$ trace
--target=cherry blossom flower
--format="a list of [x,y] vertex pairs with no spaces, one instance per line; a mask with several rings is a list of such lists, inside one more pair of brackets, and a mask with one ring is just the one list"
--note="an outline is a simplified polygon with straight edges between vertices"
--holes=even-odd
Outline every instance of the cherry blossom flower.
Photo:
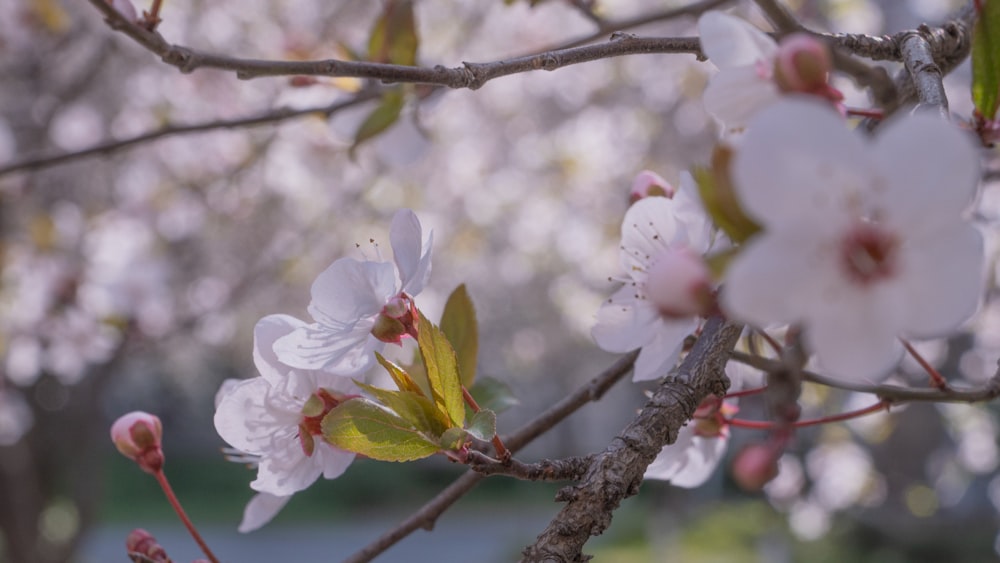
[[282,363],[295,368],[321,370],[345,376],[354,376],[367,371],[375,362],[374,353],[383,349],[386,342],[398,343],[404,334],[413,334],[412,300],[422,289],[430,274],[432,232],[423,240],[421,226],[415,214],[409,210],[400,210],[393,218],[390,229],[390,240],[394,255],[394,263],[368,260],[360,261],[350,258],[342,258],[336,261],[316,279],[311,289],[312,299],[308,309],[316,322],[299,327],[275,342],[275,352]]
[[952,330],[975,312],[983,286],[983,243],[981,235],[961,215],[975,195],[979,176],[977,156],[969,138],[936,115],[918,114],[885,123],[873,142],[848,130],[845,121],[829,108],[812,101],[788,99],[765,109],[754,119],[733,164],[732,176],[746,212],[761,224],[764,231],[752,238],[728,268],[722,303],[728,314],[759,326],[775,323],[803,324],[806,342],[822,367],[841,377],[860,381],[882,378],[898,360],[902,350],[897,336],[932,337]]
[[[354,454],[333,447],[320,438],[320,423],[326,413],[358,390],[350,379],[321,372],[293,369],[279,361],[273,350],[274,341],[305,325],[302,321],[286,315],[272,315],[262,318],[255,327],[254,359],[261,376],[247,380],[224,384],[217,397],[217,408],[214,420],[217,431],[224,440],[241,452],[258,457],[258,476],[250,485],[254,490],[278,497],[287,497],[309,486],[321,475],[328,479],[339,477],[355,458]],[[254,529],[269,520],[283,504],[275,499],[253,499],[247,509],[241,529]]]
[[[627,275],[619,280],[625,283],[599,310],[592,334],[599,347],[612,352],[625,352],[642,347],[634,368],[633,381],[649,380],[664,376],[676,362],[685,338],[697,329],[697,303],[704,293],[708,272],[694,267],[679,268],[680,273],[688,273],[677,284],[673,278],[675,271],[660,271],[659,263],[691,265],[692,257],[696,260],[713,245],[711,223],[698,204],[693,177],[685,173],[681,179],[680,188],[672,197],[646,197],[636,202],[627,212],[623,221],[620,257],[622,267]],[[661,291],[658,286],[651,299],[650,283],[670,286]]]
[[732,129],[741,129],[757,111],[780,99],[782,92],[804,92],[838,103],[844,96],[827,83],[828,73],[831,63],[825,45],[812,37],[800,34],[793,34],[782,40],[780,45],[762,31],[740,18],[716,11],[708,11],[699,18],[698,25],[700,40],[703,51],[720,70],[710,81],[703,95],[704,109]]

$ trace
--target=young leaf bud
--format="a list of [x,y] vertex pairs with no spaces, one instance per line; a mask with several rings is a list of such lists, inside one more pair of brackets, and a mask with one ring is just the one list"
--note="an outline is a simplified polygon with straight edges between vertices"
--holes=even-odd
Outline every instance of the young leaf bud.
[[824,43],[806,34],[797,33],[788,36],[780,42],[775,60],[774,77],[779,87],[786,92],[820,93],[826,89],[830,71],[832,67],[831,57],[828,49]]
[[148,531],[138,528],[131,531],[128,535],[125,543],[128,555],[133,561],[140,562],[173,563],[167,555],[164,549]]

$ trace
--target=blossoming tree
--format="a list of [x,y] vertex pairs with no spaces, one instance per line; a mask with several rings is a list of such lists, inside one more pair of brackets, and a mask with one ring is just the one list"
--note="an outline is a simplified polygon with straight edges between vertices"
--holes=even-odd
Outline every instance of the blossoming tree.
[[[64,461],[52,456],[47,437],[97,415],[96,399],[117,376],[119,365],[159,340],[197,326],[207,340],[246,319],[225,314],[259,283],[281,278],[284,257],[306,253],[297,222],[270,221],[260,209],[285,201],[302,223],[349,238],[339,224],[371,192],[388,224],[391,260],[373,238],[327,265],[317,256],[298,267],[313,280],[306,321],[275,303],[252,327],[253,373],[223,382],[215,395],[214,426],[232,457],[257,469],[239,531],[251,534],[318,479],[338,479],[358,457],[401,463],[439,455],[466,470],[421,509],[347,560],[368,561],[439,516],[485,477],[568,482],[556,497],[564,506],[522,551],[524,561],[583,561],[586,542],[608,529],[620,504],[650,480],[693,489],[716,475],[734,433],[755,431],[730,458],[728,470],[742,488],[783,501],[797,466],[789,452],[810,439],[800,429],[888,415],[909,403],[987,403],[1000,395],[1000,372],[976,376],[971,361],[942,367],[926,350],[966,336],[988,339],[995,311],[993,201],[980,194],[998,127],[1000,3],[981,0],[941,20],[887,35],[825,33],[780,1],[703,0],[627,17],[612,3],[578,0],[540,2],[597,29],[563,46],[540,48],[528,55],[451,67],[426,63],[420,18],[442,18],[433,2],[387,0],[363,13],[328,57],[329,38],[287,46],[287,56],[240,56],[174,39],[184,5],[92,0],[70,10],[38,1],[29,13],[54,30],[71,18],[104,18],[89,30],[120,50],[149,51],[185,74],[215,76],[228,90],[220,99],[261,96],[235,80],[284,78],[275,97],[288,103],[256,116],[215,115],[226,103],[208,104],[206,122],[136,129],[126,112],[111,140],[92,139],[80,124],[100,117],[60,118],[39,101],[30,110],[63,127],[58,154],[16,139],[0,174],[4,194],[25,193],[63,164],[195,133],[283,123],[310,116],[332,117],[362,107],[337,153],[362,159],[450,89],[477,89],[515,74],[529,83],[537,73],[650,55],[684,60],[711,73],[689,106],[716,119],[704,148],[673,181],[628,163],[629,193],[590,168],[600,212],[620,226],[616,266],[593,256],[573,211],[550,217],[566,200],[538,207],[510,238],[526,254],[532,250],[531,229],[550,222],[578,266],[613,282],[599,302],[558,295],[577,318],[583,303],[593,345],[622,357],[585,384],[544,405],[517,428],[496,415],[513,402],[510,382],[478,373],[491,344],[471,296],[492,277],[517,277],[518,255],[478,268],[489,273],[443,293],[431,272],[436,240],[457,238],[453,216],[464,212],[494,226],[504,220],[476,203],[483,193],[471,161],[484,157],[482,147],[457,145],[453,208],[359,180],[355,197],[298,190],[308,173],[276,158],[277,177],[261,181],[275,192],[232,197],[212,187],[213,155],[224,172],[255,159],[247,146],[202,153],[178,144],[164,165],[184,184],[208,186],[200,199],[152,193],[145,170],[125,168],[113,181],[118,194],[99,212],[61,201],[26,222],[31,241],[13,244],[5,260],[4,374],[0,378],[0,444],[11,461],[0,476],[9,504],[0,508],[0,521],[13,561],[60,561],[71,557],[74,539],[56,548],[32,525],[44,512],[46,487],[26,484]],[[584,455],[525,460],[518,451],[591,402],[629,374],[649,391],[646,403],[602,450]],[[114,445],[156,479],[209,561],[220,561],[184,511],[166,478],[162,420],[134,411],[110,427]],[[217,263],[192,243],[205,224],[224,225],[216,255],[237,256],[227,275],[206,273]],[[326,129],[269,145],[320,161],[331,151]],[[169,547],[138,529],[127,538],[127,556],[136,561],[168,561]],[[944,80],[972,53],[964,112],[951,112]],[[767,418],[740,417],[739,400],[758,402]],[[55,385],[81,402],[52,403],[45,386]],[[664,36],[632,33],[657,21],[674,25]],[[236,15],[216,12],[196,24],[208,29]],[[489,8],[535,18],[525,3]],[[190,307],[178,308],[178,279],[185,279]],[[655,152],[641,161],[652,169],[672,155]],[[642,84],[667,70],[654,66],[640,71]],[[398,157],[413,139],[380,149]],[[73,460],[94,434],[82,429]],[[895,78],[872,61],[899,63]],[[519,157],[530,163],[536,148],[526,142]],[[923,373],[907,379],[903,356]],[[531,206],[530,188],[511,205]],[[136,81],[137,97],[157,90]],[[94,64],[123,54],[98,52]]]

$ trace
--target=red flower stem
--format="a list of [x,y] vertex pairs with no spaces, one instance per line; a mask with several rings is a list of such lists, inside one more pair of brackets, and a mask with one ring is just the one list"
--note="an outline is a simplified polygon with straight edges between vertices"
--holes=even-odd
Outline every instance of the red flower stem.
[[[498,458],[502,461],[510,459],[511,454],[497,434],[493,434],[492,443],[496,451]],[[463,384],[462,389],[463,397],[466,403],[475,412],[480,412],[481,408]]]
[[846,112],[848,116],[869,118],[876,119],[884,119],[884,114],[881,110],[873,109],[851,108],[847,108]]
[[772,337],[768,334],[762,330],[758,330],[757,332],[772,348],[776,354],[780,357],[783,351],[782,346]]
[[768,387],[764,385],[764,387],[755,388],[737,391],[725,394],[725,398],[738,398],[742,397],[755,395],[763,393],[767,391]]
[[191,522],[173,491],[162,469],[153,474],[161,487],[168,501],[174,509],[180,519],[203,552],[212,563],[219,563],[219,561]]
[[909,342],[904,339],[900,338],[900,340],[907,351],[921,366],[929,374],[932,386],[946,392],[949,388],[947,381],[937,370],[918,353]]
[[[861,409],[821,418],[798,421],[790,424],[791,427],[798,428],[848,420],[874,413],[888,408],[890,401],[882,400],[877,403]],[[758,421],[737,419],[726,419],[726,422],[733,427],[763,430],[772,430],[777,428],[781,425],[771,421]]]

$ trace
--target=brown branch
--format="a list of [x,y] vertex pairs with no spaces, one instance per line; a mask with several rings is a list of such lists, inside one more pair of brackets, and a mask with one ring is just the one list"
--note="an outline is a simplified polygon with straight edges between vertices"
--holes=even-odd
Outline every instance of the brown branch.
[[[519,450],[587,403],[599,400],[608,389],[630,372],[639,352],[634,351],[622,357],[611,366],[595,377],[588,383],[560,401],[539,416],[504,438],[505,443],[511,451]],[[440,515],[481,481],[485,477],[470,469],[404,521],[346,559],[343,563],[362,563],[370,561],[419,528],[431,530]]]
[[474,450],[469,452],[467,463],[470,469],[483,476],[498,475],[503,475],[529,481],[549,481],[578,480],[585,472],[592,460],[593,456],[574,457],[558,460],[545,460],[535,463],[529,464],[521,462],[515,459],[510,459],[505,462],[490,457],[480,452]]
[[665,445],[676,442],[678,431],[692,416],[698,404],[709,394],[724,394],[729,383],[723,371],[729,353],[741,333],[742,325],[715,316],[707,322],[701,335],[679,368],[677,375],[664,381],[637,416],[602,453],[596,455],[580,483],[560,490],[556,500],[568,503],[538,537],[535,543],[524,550],[522,562],[575,562],[587,560],[580,552],[590,537],[601,534],[610,524],[613,514],[622,500],[637,493],[645,470]]
[[[998,372],[981,388],[960,388],[950,387],[944,390],[935,388],[913,388],[890,384],[872,385],[852,382],[826,376],[807,370],[801,372],[804,380],[838,389],[871,394],[893,403],[916,402],[947,402],[970,403],[991,401],[1000,396],[1000,366]],[[782,362],[733,350],[730,355],[733,360],[769,372],[787,369]]]
[[944,90],[943,79],[944,74],[935,61],[929,40],[924,36],[924,32],[929,32],[929,28],[922,26],[920,30],[906,33],[900,41],[900,51],[905,65],[915,89],[915,93],[920,105],[936,108],[947,118],[948,112],[948,101]]
[[626,55],[666,53],[691,53],[702,59],[698,38],[644,38],[622,35],[599,44],[548,51],[536,54],[486,63],[463,63],[461,67],[449,68],[439,65],[434,68],[331,59],[306,61],[291,61],[247,59],[218,55],[168,43],[159,33],[151,32],[132,22],[128,21],[103,0],[88,0],[104,14],[112,28],[121,31],[169,64],[186,73],[202,68],[213,68],[235,72],[239,79],[249,79],[267,76],[290,76],[295,75],[366,78],[379,80],[386,83],[417,83],[459,88],[478,89],[491,79],[513,74],[539,70],[552,71],[566,66]]
[[314,115],[321,115],[328,117],[342,110],[377,98],[382,92],[378,89],[370,89],[362,92],[350,99],[322,106],[299,109],[279,108],[253,116],[235,119],[210,121],[203,123],[187,125],[168,125],[155,130],[119,140],[105,142],[80,150],[30,158],[0,167],[0,177],[13,172],[37,169],[69,162],[96,155],[107,155],[140,144],[166,137],[225,129],[237,129],[254,127]]

